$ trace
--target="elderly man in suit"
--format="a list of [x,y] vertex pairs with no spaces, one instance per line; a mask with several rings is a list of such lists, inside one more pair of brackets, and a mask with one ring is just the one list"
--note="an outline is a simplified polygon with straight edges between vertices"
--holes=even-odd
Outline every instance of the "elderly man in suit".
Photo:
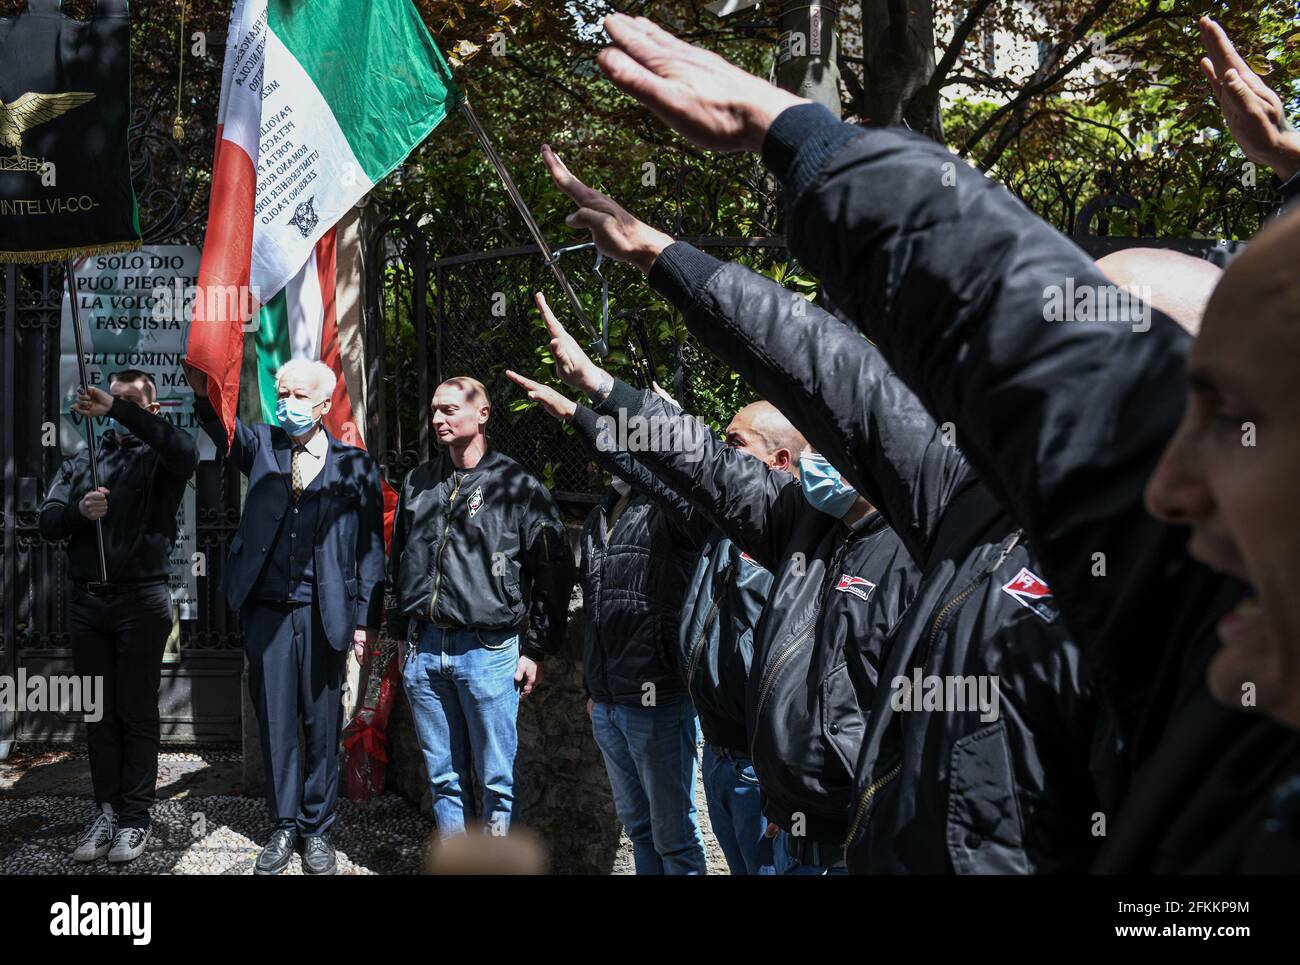
[[[229,448],[222,424],[206,397],[206,377],[193,374],[198,419],[223,455],[236,461],[249,483],[240,525],[232,543],[222,586],[231,607],[239,611],[248,664],[250,693],[260,725],[269,806],[276,829],[256,860],[255,874],[278,874],[287,866],[301,836],[304,870],[311,875],[336,872],[336,856],[324,836],[334,819],[337,796],[342,683],[346,650],[355,646],[359,660],[377,635],[383,604],[385,561],[382,496],[378,463],[369,453],[334,438],[322,426],[337,381],[334,372],[322,362],[294,359],[276,372],[278,426],[237,422]],[[299,721],[305,735],[305,761],[300,774]]]

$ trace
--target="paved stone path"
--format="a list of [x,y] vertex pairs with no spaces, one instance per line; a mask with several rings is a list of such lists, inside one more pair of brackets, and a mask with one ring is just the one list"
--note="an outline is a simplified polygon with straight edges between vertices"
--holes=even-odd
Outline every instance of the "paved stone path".
[[[21,746],[8,761],[0,762],[0,874],[251,874],[258,851],[271,832],[264,799],[243,794],[241,757],[237,747],[163,751],[159,764],[158,801],[153,810],[153,834],[142,857],[125,865],[111,865],[105,860],[82,865],[69,857],[79,835],[94,814],[86,753],[68,746]],[[330,840],[338,852],[340,874],[409,874],[418,872],[432,825],[412,804],[391,791],[366,808],[342,798]],[[702,790],[697,781],[697,804],[711,874],[728,873],[709,825]],[[624,832],[611,873],[632,874],[632,848]],[[295,856],[286,873],[302,874],[301,859]]]

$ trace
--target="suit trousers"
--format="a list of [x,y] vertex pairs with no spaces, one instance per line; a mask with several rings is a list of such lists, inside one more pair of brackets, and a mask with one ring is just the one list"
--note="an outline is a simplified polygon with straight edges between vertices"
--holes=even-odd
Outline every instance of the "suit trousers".
[[[295,828],[304,838],[324,834],[334,821],[339,779],[338,768],[342,717],[341,690],[346,654],[329,646],[314,595],[311,603],[275,602],[250,598],[240,610],[249,674],[249,692],[259,721],[269,810],[276,828]],[[300,755],[299,724],[306,739]]]

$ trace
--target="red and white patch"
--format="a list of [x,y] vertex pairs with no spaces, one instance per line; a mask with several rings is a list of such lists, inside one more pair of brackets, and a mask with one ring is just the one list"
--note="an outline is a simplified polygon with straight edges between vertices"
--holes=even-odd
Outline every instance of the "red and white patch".
[[484,502],[481,486],[474,491],[468,502],[469,514],[471,518],[480,510]]
[[742,551],[739,555],[739,558],[755,566],[759,565],[755,559],[747,553]]
[[1014,578],[1003,586],[1002,590],[1023,606],[1029,609],[1045,621],[1050,623],[1057,617],[1057,611],[1052,602],[1052,593],[1047,583],[1027,568],[1022,568]]
[[843,573],[835,587],[836,590],[854,595],[864,601],[868,600],[871,593],[877,585],[864,578]]

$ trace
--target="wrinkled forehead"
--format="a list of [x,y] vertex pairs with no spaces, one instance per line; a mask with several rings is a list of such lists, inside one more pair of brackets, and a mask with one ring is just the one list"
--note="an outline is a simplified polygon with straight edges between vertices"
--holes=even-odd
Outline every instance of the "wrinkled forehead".
[[314,395],[319,388],[319,382],[309,374],[295,374],[277,377],[277,390],[282,390],[292,394],[299,394]]

